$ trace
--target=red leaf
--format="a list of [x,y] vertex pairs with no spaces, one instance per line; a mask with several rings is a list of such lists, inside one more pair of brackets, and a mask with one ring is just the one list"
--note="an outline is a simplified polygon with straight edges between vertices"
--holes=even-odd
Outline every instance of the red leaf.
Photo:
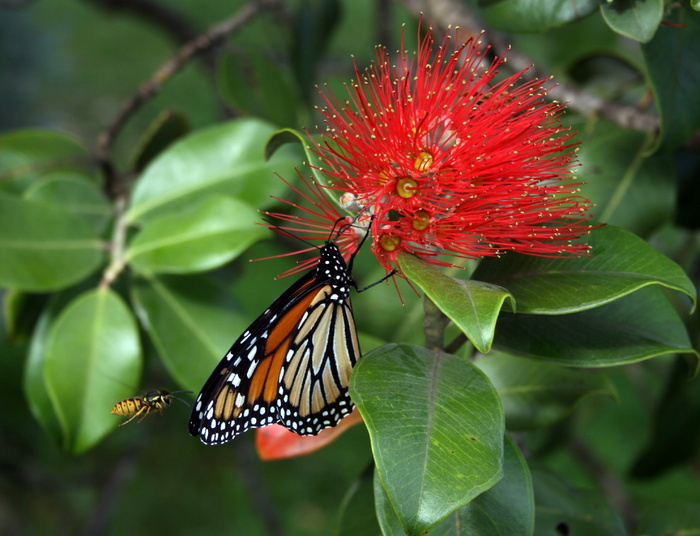
[[263,460],[273,460],[294,457],[309,454],[331,443],[349,428],[361,422],[362,418],[356,409],[335,427],[325,429],[315,436],[300,436],[277,424],[258,429],[256,433],[256,447],[259,457]]

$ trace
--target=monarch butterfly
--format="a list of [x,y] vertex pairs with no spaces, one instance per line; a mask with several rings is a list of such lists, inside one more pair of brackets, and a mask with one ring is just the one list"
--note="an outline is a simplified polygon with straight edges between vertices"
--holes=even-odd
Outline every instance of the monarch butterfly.
[[299,435],[317,435],[322,429],[334,426],[354,408],[347,391],[350,375],[360,353],[351,303],[349,298],[350,286],[357,288],[350,275],[354,253],[347,266],[337,245],[330,239],[320,249],[320,257],[315,269],[301,277],[249,326],[232,346],[206,382],[195,402],[189,423],[189,433],[208,445],[224,444],[249,429],[279,423]]
[[124,426],[140,415],[142,415],[138,422],[142,421],[155,409],[159,410],[162,416],[164,408],[171,406],[173,398],[178,399],[174,395],[180,393],[191,393],[191,391],[178,391],[170,392],[166,390],[154,390],[142,396],[133,397],[125,399],[115,404],[111,412],[112,414],[126,417],[131,415],[131,418],[119,425]]

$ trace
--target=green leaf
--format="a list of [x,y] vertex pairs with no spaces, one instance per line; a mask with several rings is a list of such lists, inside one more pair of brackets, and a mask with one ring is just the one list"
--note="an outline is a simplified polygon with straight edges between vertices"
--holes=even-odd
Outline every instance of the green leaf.
[[251,322],[236,313],[233,298],[227,290],[212,282],[204,276],[164,276],[158,277],[145,275],[134,279],[132,287],[133,300],[139,318],[170,374],[182,387],[198,392],[214,368],[223,357],[226,351]]
[[173,143],[187,134],[190,129],[188,122],[184,115],[176,111],[170,110],[163,110],[153,121],[141,138],[132,158],[134,171],[140,172],[153,160]]
[[25,191],[24,198],[33,201],[42,202],[64,208],[68,212],[82,216],[90,225],[94,232],[98,234],[104,231],[113,213],[111,205],[95,183],[87,179],[85,175],[72,172],[59,172],[46,173],[40,182],[37,182]]
[[315,182],[326,185],[328,182],[328,178],[321,170],[323,167],[323,162],[315,152],[311,148],[308,137],[296,130],[287,128],[278,130],[271,136],[266,145],[265,150],[266,158],[271,158],[273,154],[286,144],[300,144],[304,151],[306,166],[299,171],[303,174],[307,171],[312,175]]
[[581,194],[595,203],[595,215],[598,220],[626,229],[646,237],[671,219],[676,202],[677,183],[674,171],[675,165],[671,155],[663,154],[648,156],[650,141],[649,135],[626,130],[605,121],[598,121],[594,129],[587,127],[576,139],[581,142],[578,156],[583,168],[577,175],[585,184],[581,185]]
[[[374,487],[374,466],[372,465],[354,482],[344,498],[341,506],[339,524],[334,536],[381,536],[382,532],[379,526],[375,510]],[[380,485],[379,489],[384,493]]]
[[267,236],[268,232],[266,228],[254,224],[258,217],[257,212],[246,204],[235,199],[222,196],[206,200],[190,210],[151,221],[131,241],[126,252],[126,261],[139,271],[155,273],[188,273],[208,270],[218,267],[235,258],[242,253],[251,245]]
[[369,431],[374,458],[380,478],[405,531],[409,534],[423,534],[451,513],[494,485],[502,476],[504,422],[498,395],[483,374],[471,364],[451,355],[406,344],[390,344],[371,351],[359,360],[351,377],[350,394],[361,414]]
[[508,253],[504,258],[487,258],[482,261],[473,275],[474,279],[485,281],[506,288],[513,296],[517,304],[518,312],[536,314],[562,314],[583,311],[609,303],[649,285],[658,285],[684,293],[692,299],[694,308],[696,297],[696,289],[680,266],[638,237],[624,230],[610,226],[591,230],[588,241],[592,248],[591,255],[577,258],[547,258]]
[[301,105],[284,65],[253,50],[247,50],[245,55],[222,54],[217,67],[217,80],[221,96],[234,109],[247,114],[266,119],[277,125],[293,127],[298,124],[297,111]]
[[[453,521],[453,526],[461,527],[459,534],[474,536],[528,536],[533,534],[535,509],[533,485],[527,462],[510,436],[506,434],[504,444],[503,478],[491,488],[484,492],[463,508],[450,516],[445,522]],[[436,536],[451,534],[451,532],[440,532],[439,527]]]
[[600,3],[601,14],[611,29],[620,34],[631,39],[644,43],[652,39],[663,17],[664,4],[662,0],[609,0]]
[[54,294],[48,306],[42,311],[31,338],[27,353],[23,382],[23,388],[31,413],[41,426],[47,435],[60,445],[63,437],[61,426],[48,392],[44,377],[44,367],[46,359],[46,350],[48,338],[56,319],[63,308],[79,294],[79,290],[75,287],[70,289]]
[[585,16],[594,11],[599,5],[598,0],[550,0],[546,2],[539,0],[492,0],[479,2],[482,6],[481,13],[489,26],[501,31],[518,33],[529,32],[536,32],[569,23]]
[[[510,437],[506,435],[504,445],[504,477],[491,488],[487,490],[465,506],[449,515],[446,519],[430,531],[430,536],[532,536],[534,524],[534,500],[532,484],[529,469],[521,453]],[[378,477],[375,477],[375,491],[378,516],[385,536],[404,536],[405,534]]]
[[659,151],[668,152],[681,146],[700,128],[700,101],[697,97],[699,83],[698,78],[697,59],[700,55],[700,16],[691,10],[686,2],[681,2],[677,9],[670,10],[670,15],[667,21],[677,26],[660,26],[653,39],[642,47],[648,73],[661,119],[661,135],[655,148]]
[[124,396],[126,385],[136,385],[141,374],[142,358],[137,325],[130,311],[119,296],[109,289],[101,288],[83,294],[64,309],[51,328],[46,347],[44,378],[49,396],[61,426],[63,437],[63,449],[73,453],[81,453],[97,444],[118,422],[111,414],[111,407]]
[[659,288],[647,287],[635,293],[596,309],[568,315],[549,316],[502,313],[493,347],[499,350],[519,356],[541,359],[566,366],[585,367],[606,367],[632,363],[665,354],[684,353],[692,355],[697,370],[699,356],[693,348],[684,325],[678,314],[667,298]]
[[102,247],[85,219],[78,215],[71,214],[62,208],[43,203],[17,199],[0,195],[0,287],[11,287],[31,291],[55,290],[66,287],[86,277],[98,268],[102,261],[103,255]]
[[598,372],[577,370],[573,370],[556,365],[529,360],[502,354],[491,354],[476,361],[476,365],[486,374],[500,396],[506,418],[506,425],[509,430],[532,430],[550,426],[563,419],[571,413],[582,399],[589,396],[606,395],[616,399],[617,395],[614,385],[607,376]]
[[532,472],[535,495],[536,514],[535,525],[535,536],[547,536],[563,534],[593,536],[628,536],[621,520],[614,510],[595,492],[574,487],[560,477],[554,474],[538,470]]
[[167,215],[174,215],[208,197],[221,194],[233,196],[257,208],[263,208],[271,203],[270,195],[280,195],[287,187],[275,174],[290,174],[293,166],[301,163],[291,157],[295,151],[277,151],[274,161],[264,161],[264,145],[275,130],[272,125],[255,119],[240,119],[195,132],[171,146],[150,164],[134,188],[127,217],[130,222],[146,223]]
[[435,304],[469,339],[480,352],[486,353],[490,350],[499,313],[504,301],[510,300],[512,309],[515,305],[510,293],[502,287],[484,282],[451,278],[436,268],[414,256],[402,254],[398,260],[403,274],[420,287]]
[[20,194],[48,170],[69,170],[80,171],[91,159],[89,153],[75,138],[62,133],[39,129],[26,129],[8,133],[0,136],[0,191],[7,193]]

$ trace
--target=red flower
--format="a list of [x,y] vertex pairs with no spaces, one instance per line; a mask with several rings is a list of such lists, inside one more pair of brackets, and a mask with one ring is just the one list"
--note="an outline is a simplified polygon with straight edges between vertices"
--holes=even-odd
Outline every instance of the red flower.
[[[501,57],[488,63],[477,39],[462,44],[448,36],[436,49],[429,30],[416,55],[409,55],[402,44],[398,56],[390,61],[384,48],[377,48],[377,60],[364,74],[356,67],[357,80],[348,89],[349,99],[341,103],[328,91],[322,94],[327,106],[322,112],[327,126],[320,142],[311,142],[322,163],[318,170],[330,178],[328,187],[343,192],[343,198],[366,216],[371,214],[372,251],[387,271],[396,264],[399,251],[410,252],[436,264],[450,264],[436,258],[441,254],[470,258],[500,254],[508,250],[537,255],[586,254],[588,246],[570,242],[588,232],[588,200],[576,195],[578,185],[571,180],[572,169],[577,166],[571,131],[562,127],[558,118],[564,106],[543,101],[547,91],[542,80],[518,84],[522,72],[496,82]],[[329,222],[336,213],[322,215]]]

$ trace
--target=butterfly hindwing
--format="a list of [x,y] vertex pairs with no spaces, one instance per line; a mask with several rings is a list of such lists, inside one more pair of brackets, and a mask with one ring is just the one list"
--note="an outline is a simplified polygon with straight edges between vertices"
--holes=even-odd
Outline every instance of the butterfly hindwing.
[[350,374],[359,356],[359,350],[351,307],[349,299],[338,301],[327,300],[326,289],[319,292],[319,301],[310,308],[308,317],[292,342],[293,352],[289,352],[280,381],[280,422],[289,429],[301,435],[315,435],[322,429],[333,426],[352,410],[353,406],[347,393]]
[[226,443],[247,430],[278,422],[301,435],[317,434],[321,429],[334,425],[353,408],[347,390],[350,373],[360,354],[349,297],[351,281],[347,267],[336,245],[329,241],[321,250],[321,255],[316,269],[302,277],[271,305],[235,342],[205,384],[195,403],[189,423],[189,432],[208,444]]

